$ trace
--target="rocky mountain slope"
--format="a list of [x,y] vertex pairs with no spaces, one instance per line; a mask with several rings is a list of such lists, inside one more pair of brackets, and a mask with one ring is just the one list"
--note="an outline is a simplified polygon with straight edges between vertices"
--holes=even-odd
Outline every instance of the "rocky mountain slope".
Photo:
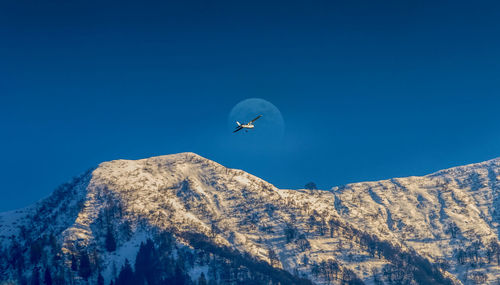
[[379,236],[384,236],[391,241],[401,243],[435,262],[445,263],[447,270],[463,282],[474,282],[481,283],[484,278],[491,283],[497,284],[500,279],[498,263],[498,237],[500,205],[499,201],[500,183],[500,158],[485,162],[452,168],[421,177],[398,178],[374,182],[356,183],[334,188],[336,210],[341,216],[364,230]]
[[391,180],[350,184],[327,191],[319,190],[282,190],[241,170],[230,169],[192,153],[183,153],[138,160],[117,160],[104,163],[59,188],[50,196],[27,208],[0,214],[0,280],[6,283],[51,282],[55,284],[199,284],[390,284],[448,284],[496,282],[499,269],[497,194],[499,187],[500,160],[454,168],[423,177],[396,178]]

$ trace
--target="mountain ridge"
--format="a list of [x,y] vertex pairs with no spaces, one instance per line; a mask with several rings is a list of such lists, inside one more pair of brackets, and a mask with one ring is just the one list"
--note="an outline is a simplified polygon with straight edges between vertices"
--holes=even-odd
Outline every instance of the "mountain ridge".
[[[329,189],[337,188],[348,185],[353,184],[366,183],[373,182],[386,181],[394,179],[402,178],[421,177],[435,176],[452,171],[472,169],[478,167],[494,164],[495,165],[500,165],[500,156],[495,158],[489,159],[485,161],[471,163],[463,165],[452,166],[447,168],[437,170],[433,172],[427,173],[429,174],[418,175],[400,176],[375,180],[369,180],[354,182],[350,182],[333,186]],[[328,190],[326,189],[320,189],[323,190]]]
[[[132,259],[142,243],[149,239],[157,239],[160,232],[171,232],[175,237],[177,250],[200,253],[208,248],[243,261],[245,265],[261,268],[258,278],[266,278],[262,272],[272,272],[273,280],[292,280],[286,274],[310,280],[319,284],[349,282],[376,283],[382,279],[403,281],[418,280],[439,284],[443,282],[464,283],[471,278],[498,278],[498,267],[489,263],[483,267],[470,265],[464,277],[465,265],[457,261],[453,251],[478,241],[486,245],[493,238],[498,242],[496,211],[496,203],[474,206],[480,197],[469,194],[478,192],[495,193],[498,188],[497,180],[483,184],[485,177],[498,177],[500,159],[445,169],[428,175],[348,184],[328,190],[291,190],[279,189],[267,182],[242,170],[228,168],[194,153],[188,152],[136,160],[116,160],[105,162],[60,187],[50,196],[24,209],[0,214],[0,244],[11,251],[15,242],[25,247],[45,236],[55,235],[59,255],[66,265],[83,250],[96,253],[90,260],[95,272],[89,278],[97,278],[97,267],[107,282],[119,277],[114,267],[122,267],[125,257]],[[34,277],[28,273],[34,265],[24,267],[27,272],[16,277],[13,264],[8,264],[5,276],[0,275],[0,281]],[[480,226],[479,238],[467,233],[472,228],[458,219],[472,212],[469,222]],[[116,252],[105,249],[110,227],[116,237]],[[215,265],[211,280],[225,284],[220,266]],[[452,221],[461,232],[461,236],[452,238],[446,228]],[[201,268],[182,266],[189,276],[195,281]],[[63,264],[57,273],[79,282],[79,277],[67,273]],[[415,271],[409,272],[400,270],[401,262]],[[201,243],[195,239],[204,239],[205,249],[195,248]],[[271,267],[258,267],[261,261]],[[229,260],[217,255],[220,262]],[[453,199],[466,204],[459,206]],[[472,258],[474,263],[479,263],[478,258]],[[468,257],[460,261],[471,262]],[[475,173],[472,180],[467,177]],[[163,278],[170,278],[167,272]]]

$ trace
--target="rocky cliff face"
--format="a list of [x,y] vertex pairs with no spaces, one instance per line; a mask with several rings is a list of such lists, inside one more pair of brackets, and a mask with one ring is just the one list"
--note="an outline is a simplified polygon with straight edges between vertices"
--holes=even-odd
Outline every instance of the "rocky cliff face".
[[[495,282],[498,271],[498,214],[496,210],[500,159],[442,171],[423,177],[398,178],[384,181],[351,184],[328,191],[316,190],[283,190],[241,170],[230,169],[192,153],[182,153],[133,161],[121,160],[106,162],[59,188],[49,197],[25,209],[0,214],[0,281],[21,283],[47,279],[47,273],[54,282],[90,283],[143,284],[201,283],[214,284],[249,284],[368,283],[448,284],[471,282]],[[154,272],[143,269],[152,267]]]

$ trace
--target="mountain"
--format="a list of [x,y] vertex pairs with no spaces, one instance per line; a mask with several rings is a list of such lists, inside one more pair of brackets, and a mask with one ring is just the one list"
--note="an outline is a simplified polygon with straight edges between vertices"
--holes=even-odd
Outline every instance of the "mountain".
[[291,190],[279,189],[259,178],[240,170],[230,169],[191,152],[137,160],[117,160],[103,163],[58,188],[48,197],[26,208],[0,214],[0,284],[102,284],[226,284],[434,284],[495,283],[499,277],[500,248],[498,238],[498,201],[500,159],[440,171],[430,175],[350,184],[328,190]]
[[374,182],[355,183],[331,189],[336,198],[335,203],[337,212],[345,219],[364,230],[378,236],[382,236],[394,243],[398,242],[424,256],[432,262],[443,264],[447,271],[463,282],[471,281],[482,284],[486,282],[498,284],[500,277],[498,238],[500,211],[500,158],[485,162],[452,168],[421,177],[398,178]]

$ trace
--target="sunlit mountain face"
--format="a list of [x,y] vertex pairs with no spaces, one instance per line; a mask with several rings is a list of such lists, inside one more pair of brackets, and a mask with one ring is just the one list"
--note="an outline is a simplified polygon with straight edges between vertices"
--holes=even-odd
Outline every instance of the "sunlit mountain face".
[[498,239],[500,159],[440,171],[429,175],[350,184],[326,190],[306,189],[290,190],[277,188],[263,180],[241,170],[231,169],[192,153],[182,153],[139,160],[117,160],[103,163],[57,188],[50,196],[26,208],[0,214],[0,284],[142,284],[443,284],[495,283],[500,272],[500,248]]

